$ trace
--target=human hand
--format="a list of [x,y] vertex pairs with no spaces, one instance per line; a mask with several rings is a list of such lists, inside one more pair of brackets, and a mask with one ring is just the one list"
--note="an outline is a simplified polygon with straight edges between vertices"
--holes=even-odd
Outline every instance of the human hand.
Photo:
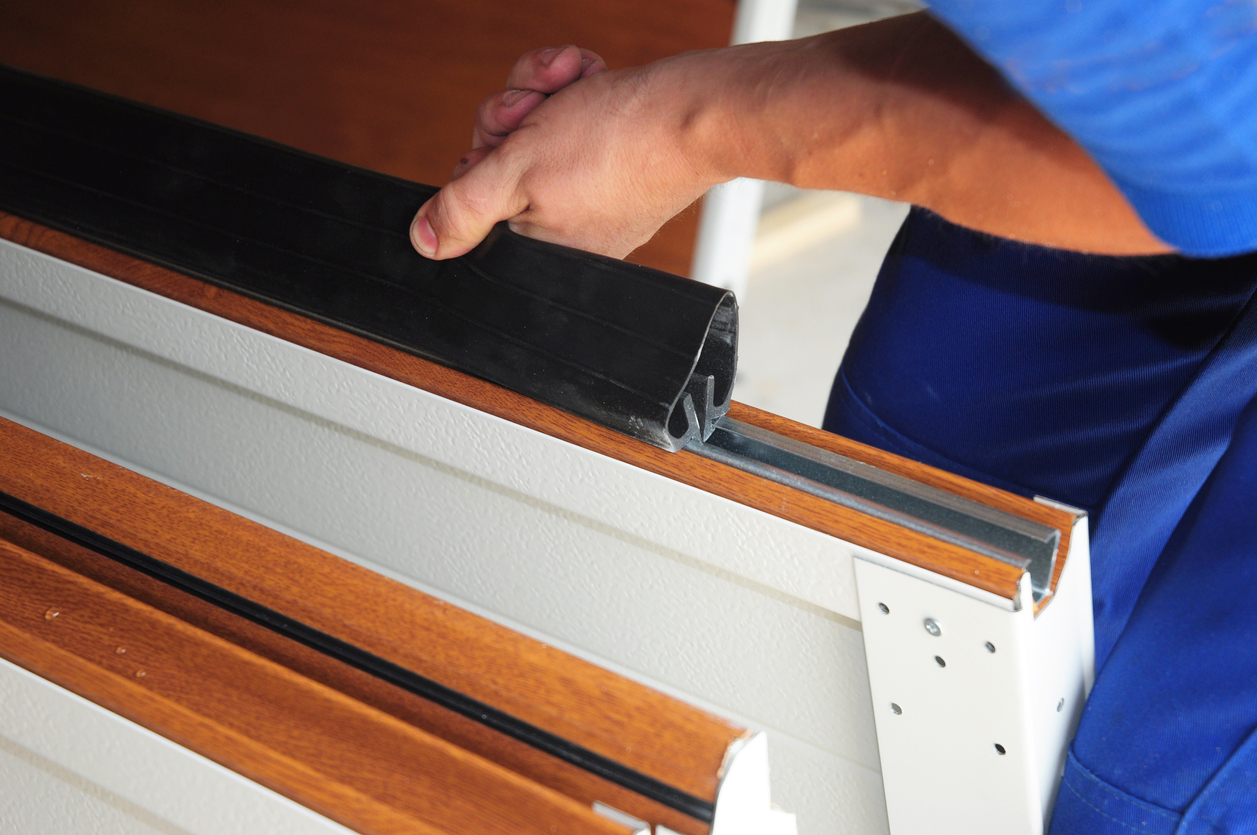
[[569,45],[534,50],[520,57],[508,75],[505,89],[485,98],[478,107],[473,128],[472,151],[461,159],[450,179],[454,179],[499,144],[518,127],[524,118],[550,95],[585,77],[607,69],[605,61],[592,51]]
[[460,163],[451,181],[418,211],[410,232],[418,252],[438,260],[462,255],[482,240],[499,220],[528,236],[622,258],[712,185],[742,176],[784,182],[804,188],[845,190],[922,205],[963,226],[1030,243],[1105,254],[1143,254],[1167,251],[1088,152],[1048,120],[965,43],[929,15],[918,12],[794,41],[753,44],[682,54],[629,70],[606,71],[597,56],[571,47],[521,57],[508,81],[513,89],[490,96],[478,110],[472,150]]
[[507,79],[508,88],[486,98],[477,110],[471,151],[460,160],[449,183],[418,211],[410,229],[412,244],[424,256],[441,260],[465,254],[485,237],[496,222],[508,220],[513,230],[532,237],[622,258],[650,238],[661,225],[718,180],[701,174],[682,154],[675,131],[677,95],[658,84],[663,64],[615,72],[606,71],[605,62],[595,53],[570,46],[533,51],[520,58]]

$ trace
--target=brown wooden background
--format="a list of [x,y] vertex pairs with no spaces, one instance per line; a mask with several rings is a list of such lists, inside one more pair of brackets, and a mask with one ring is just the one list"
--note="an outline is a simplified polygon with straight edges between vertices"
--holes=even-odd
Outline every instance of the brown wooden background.
[[[517,55],[540,46],[575,43],[600,51],[612,68],[641,64],[682,50],[726,45],[732,29],[734,0],[530,0],[524,3],[491,0],[0,0],[0,62],[191,115],[353,164],[435,185],[442,184],[469,143],[475,104],[501,86]],[[630,259],[686,275],[698,219],[692,206]]]

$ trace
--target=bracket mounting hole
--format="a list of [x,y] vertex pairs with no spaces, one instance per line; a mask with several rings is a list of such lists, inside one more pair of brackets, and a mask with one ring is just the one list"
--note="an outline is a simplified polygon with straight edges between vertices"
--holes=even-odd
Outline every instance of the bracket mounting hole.
[[1006,749],[1002,744],[996,743],[994,747],[998,754],[1002,756],[1006,754]]
[[878,605],[879,610],[884,614],[889,614],[890,610],[888,606],[884,603],[879,602]]
[[941,668],[946,667],[946,663],[944,659],[940,656],[935,655],[934,659],[937,665]]

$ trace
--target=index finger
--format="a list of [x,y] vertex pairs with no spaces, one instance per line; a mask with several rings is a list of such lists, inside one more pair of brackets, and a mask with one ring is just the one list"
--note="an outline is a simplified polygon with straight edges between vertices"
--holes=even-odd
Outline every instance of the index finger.
[[606,62],[594,52],[571,45],[534,50],[524,55],[516,63],[508,76],[507,88],[535,90],[547,94],[554,93],[581,78],[606,69]]

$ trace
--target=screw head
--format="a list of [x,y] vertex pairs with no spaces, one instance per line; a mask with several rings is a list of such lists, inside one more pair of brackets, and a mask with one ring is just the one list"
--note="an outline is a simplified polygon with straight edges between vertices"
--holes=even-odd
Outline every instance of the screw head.
[[892,702],[890,706],[892,711],[896,715],[901,715],[902,711],[901,707],[896,703]]
[[935,637],[941,636],[942,631],[941,626],[934,618],[926,618],[923,625],[926,631],[931,635]]

